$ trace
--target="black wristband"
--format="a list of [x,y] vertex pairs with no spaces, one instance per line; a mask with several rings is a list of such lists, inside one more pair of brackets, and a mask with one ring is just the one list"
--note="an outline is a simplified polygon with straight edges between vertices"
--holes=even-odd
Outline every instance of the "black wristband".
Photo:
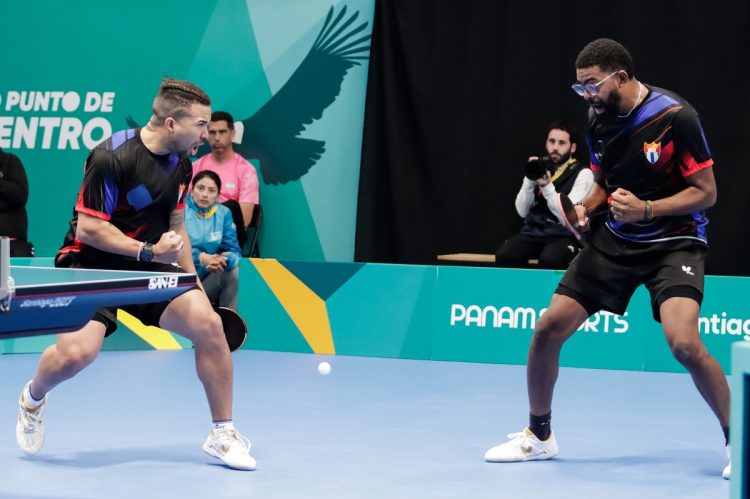
[[154,256],[153,251],[153,243],[144,243],[140,251],[138,256],[138,260],[142,262],[147,262],[147,263],[152,261]]

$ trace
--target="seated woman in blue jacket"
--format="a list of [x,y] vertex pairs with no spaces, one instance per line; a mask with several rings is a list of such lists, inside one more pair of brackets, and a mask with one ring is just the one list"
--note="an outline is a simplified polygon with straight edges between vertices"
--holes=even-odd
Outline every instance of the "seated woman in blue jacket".
[[185,225],[191,241],[193,258],[197,273],[210,300],[216,305],[236,310],[238,305],[239,261],[241,253],[237,238],[237,234],[231,211],[222,204],[217,202],[221,187],[221,180],[215,172],[208,170],[200,171],[194,178],[191,195],[187,197],[185,216]]

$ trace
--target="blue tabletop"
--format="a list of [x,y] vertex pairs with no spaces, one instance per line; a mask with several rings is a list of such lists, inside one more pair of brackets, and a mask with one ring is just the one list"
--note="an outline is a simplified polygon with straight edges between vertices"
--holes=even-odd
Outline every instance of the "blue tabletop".
[[169,275],[169,273],[128,271],[58,268],[17,266],[11,266],[11,276],[14,280],[16,287],[42,286],[94,282],[117,282]]
[[194,288],[196,283],[196,275],[179,272],[151,272],[11,266],[11,276],[16,284],[7,311],[0,311],[0,337],[4,338],[28,336],[77,330],[93,316],[97,309],[104,307],[120,307],[133,304],[151,303],[169,300]]

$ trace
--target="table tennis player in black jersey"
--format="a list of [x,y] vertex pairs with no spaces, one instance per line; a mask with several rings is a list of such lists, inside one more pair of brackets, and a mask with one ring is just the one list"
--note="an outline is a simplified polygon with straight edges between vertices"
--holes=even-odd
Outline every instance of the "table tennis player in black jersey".
[[[632,58],[626,48],[612,39],[598,39],[588,44],[577,56],[575,92],[589,104],[587,140],[595,184],[587,196],[575,207],[581,229],[589,229],[589,215],[602,212],[604,220],[590,227],[584,248],[568,268],[552,297],[549,308],[536,324],[529,350],[527,369],[530,423],[523,431],[509,435],[510,440],[485,452],[486,462],[509,462],[550,459],[558,454],[558,446],[550,425],[553,392],[559,369],[561,347],[587,318],[601,310],[623,315],[634,290],[643,283],[650,293],[653,316],[660,324],[674,357],[685,367],[722,427],[728,455],[729,387],[720,365],[708,352],[700,338],[698,317],[703,296],[704,264],[708,243],[706,233],[707,220],[704,210],[714,205],[717,194],[710,151],[696,110],[675,93],[640,82],[634,75]],[[730,478],[730,464],[723,471],[724,478]]]
[[[193,167],[188,159],[206,139],[211,112],[209,96],[194,83],[172,79],[164,79],[153,102],[153,114],[145,127],[117,132],[92,150],[85,163],[83,182],[78,195],[70,230],[56,260],[57,266],[123,270],[195,272],[189,240],[184,224],[184,209]],[[203,290],[197,287],[168,302],[122,307],[145,323],[179,333],[194,343],[197,374],[203,384],[212,419],[212,426],[203,445],[203,450],[233,469],[254,470],[257,462],[249,454],[250,442],[233,427],[232,412],[233,367],[221,320],[213,310]],[[41,449],[45,435],[43,415],[48,399],[48,392],[60,383],[72,377],[94,361],[105,338],[116,329],[116,309],[102,309],[79,331],[57,335],[56,343],[42,353],[36,373],[22,390],[16,433],[18,444],[27,454],[35,454]]]

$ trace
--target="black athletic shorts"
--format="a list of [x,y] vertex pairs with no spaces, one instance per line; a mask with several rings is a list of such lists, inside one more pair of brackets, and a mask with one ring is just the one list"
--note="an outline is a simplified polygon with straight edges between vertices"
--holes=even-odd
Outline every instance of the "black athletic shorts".
[[[105,338],[115,332],[117,328],[117,308],[122,309],[137,318],[145,325],[158,327],[161,316],[171,300],[161,302],[129,305],[121,307],[107,307],[98,309],[96,314],[90,319],[105,324],[106,330]],[[174,265],[151,262],[138,262],[134,260],[131,265],[104,268],[104,270],[124,270],[154,272],[186,273],[182,268]],[[101,268],[87,265],[71,253],[67,253],[58,257],[55,263],[56,267],[77,268]],[[197,285],[190,289],[199,289]]]
[[600,310],[604,310],[621,315],[625,312],[633,293],[640,284],[644,284],[650,293],[653,318],[660,322],[659,306],[670,297],[685,297],[693,299],[700,305],[703,297],[704,281],[704,270],[707,247],[699,240],[683,239],[654,243],[633,243],[622,240],[612,234],[603,226],[572,262],[558,285],[556,293],[576,299],[591,316]]

